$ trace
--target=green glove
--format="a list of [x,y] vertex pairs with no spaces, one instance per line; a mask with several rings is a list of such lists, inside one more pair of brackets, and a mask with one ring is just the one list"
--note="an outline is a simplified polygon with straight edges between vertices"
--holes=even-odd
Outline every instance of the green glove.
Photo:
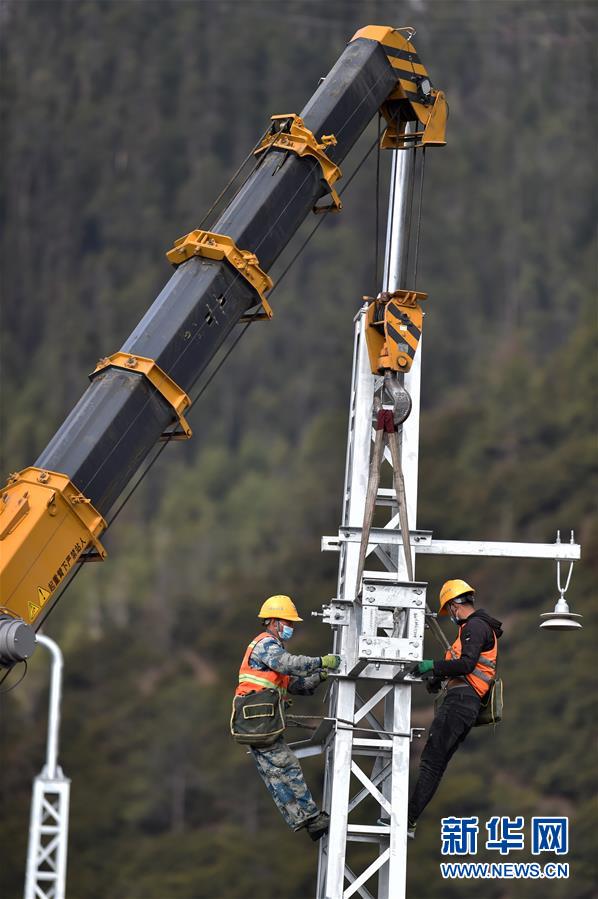
[[322,668],[338,669],[340,665],[341,661],[340,655],[333,654],[329,654],[321,657],[321,662]]
[[319,672],[320,682],[327,680],[328,676],[328,671],[326,670],[320,670]]
[[434,660],[423,660],[417,664],[417,674],[422,676],[429,672],[433,670],[434,666]]

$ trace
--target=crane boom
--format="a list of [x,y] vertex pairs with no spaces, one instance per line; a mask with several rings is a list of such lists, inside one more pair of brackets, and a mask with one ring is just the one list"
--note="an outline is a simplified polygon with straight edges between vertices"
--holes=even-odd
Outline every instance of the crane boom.
[[179,239],[167,256],[177,269],[120,350],[99,362],[83,395],[32,467],[10,476],[0,501],[0,665],[13,662],[19,647],[2,648],[1,629],[18,617],[37,629],[48,614],[73,566],[92,557],[103,559],[107,555],[99,539],[106,527],[106,515],[159,439],[192,435],[184,416],[191,403],[188,392],[238,322],[261,303],[264,317],[272,315],[265,294],[272,284],[267,272],[308,214],[327,193],[335,210],[341,205],[333,185],[341,175],[339,165],[379,109],[389,122],[383,146],[398,146],[407,119],[421,123],[420,141],[442,145],[446,110],[443,93],[434,89],[409,37],[389,27],[369,26],[356,34],[299,115],[274,116],[270,130],[256,150],[258,165],[209,231],[195,231]]

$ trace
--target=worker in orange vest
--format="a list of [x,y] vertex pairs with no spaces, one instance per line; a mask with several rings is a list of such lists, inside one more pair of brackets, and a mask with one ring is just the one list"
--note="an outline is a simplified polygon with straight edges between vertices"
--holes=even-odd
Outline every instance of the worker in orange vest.
[[435,793],[450,759],[467,736],[477,719],[482,698],[486,695],[496,675],[498,640],[502,634],[501,622],[489,615],[485,610],[474,608],[475,590],[463,579],[448,580],[441,588],[440,595],[439,616],[450,614],[451,620],[459,628],[457,637],[442,661],[424,660],[414,665],[413,672],[425,678],[429,692],[438,692],[446,678],[446,695],[432,723],[427,741],[421,756],[418,778],[408,805],[408,837],[414,838],[418,818]]
[[[240,697],[273,689],[280,691],[283,701],[287,694],[312,694],[327,677],[329,669],[337,669],[340,664],[340,656],[332,654],[314,657],[289,654],[284,645],[293,636],[295,623],[302,621],[291,598],[284,595],[275,595],[264,601],[258,616],[266,627],[248,646],[239,670],[239,682],[235,696]],[[317,841],[329,830],[329,814],[319,810],[306,784],[298,759],[280,735],[272,744],[264,748],[250,745],[249,750],[253,756],[260,774],[286,823],[295,831],[305,828],[312,840]]]

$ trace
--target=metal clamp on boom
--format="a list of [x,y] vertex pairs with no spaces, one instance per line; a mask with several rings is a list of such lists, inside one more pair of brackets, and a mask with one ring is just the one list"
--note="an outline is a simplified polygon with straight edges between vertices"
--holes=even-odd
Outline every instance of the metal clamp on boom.
[[100,360],[95,369],[89,376],[91,380],[102,371],[109,367],[119,368],[144,375],[173,408],[181,430],[168,431],[161,435],[161,440],[180,440],[189,439],[192,435],[192,431],[183,414],[191,405],[191,399],[157,364],[154,360],[145,357],[118,352]]
[[265,292],[273,287],[273,280],[260,268],[258,258],[253,252],[239,249],[230,237],[212,232],[197,229],[175,241],[173,248],[165,254],[175,267],[185,262],[193,256],[199,256],[211,259],[220,260],[224,258],[245,278],[258,294],[263,308],[263,314],[251,318],[271,319],[274,314],[265,296]]
[[338,194],[333,188],[333,184],[342,177],[342,171],[335,163],[330,160],[326,153],[327,147],[336,145],[337,141],[334,135],[322,135],[319,143],[312,132],[305,126],[301,117],[296,114],[282,114],[271,116],[272,124],[269,132],[254,152],[254,156],[264,152],[274,147],[292,152],[301,157],[308,155],[313,156],[320,164],[323,177],[328,186],[332,202],[327,206],[313,206],[314,213],[339,212],[342,208],[342,203]]

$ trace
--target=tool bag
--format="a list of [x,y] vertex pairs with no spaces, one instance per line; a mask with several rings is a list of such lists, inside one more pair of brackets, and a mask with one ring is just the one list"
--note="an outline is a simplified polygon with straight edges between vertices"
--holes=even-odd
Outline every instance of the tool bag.
[[284,731],[286,726],[284,715],[284,704],[279,690],[272,688],[257,691],[233,698],[230,726],[231,735],[237,743],[260,748],[272,745]]
[[[491,724],[496,724],[502,720],[503,712],[503,683],[501,678],[497,677],[491,684],[488,691],[482,699],[477,718],[473,725],[475,727]],[[435,701],[434,706],[434,710],[436,715],[448,692],[446,686]]]
[[482,699],[480,708],[474,727],[490,724],[496,724],[502,720],[503,712],[503,683],[501,678],[497,677],[491,684],[489,690]]

